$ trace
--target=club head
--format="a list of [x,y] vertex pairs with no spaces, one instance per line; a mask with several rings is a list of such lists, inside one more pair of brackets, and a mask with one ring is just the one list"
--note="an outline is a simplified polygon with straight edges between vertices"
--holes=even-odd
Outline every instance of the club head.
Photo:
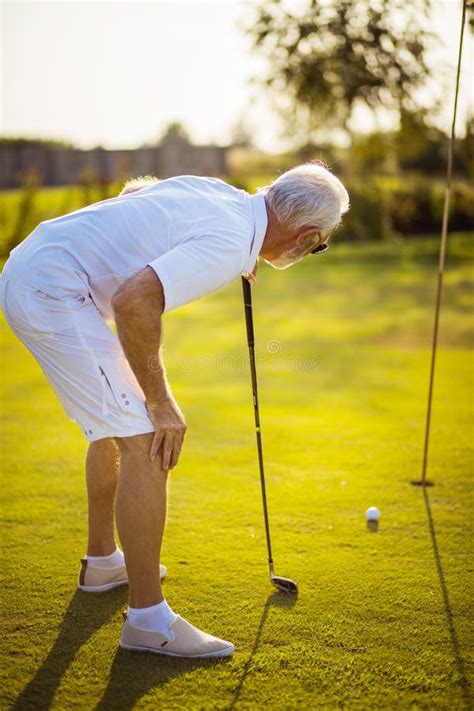
[[297,584],[293,580],[286,578],[272,575],[271,580],[272,584],[278,589],[288,594],[297,594],[298,592]]

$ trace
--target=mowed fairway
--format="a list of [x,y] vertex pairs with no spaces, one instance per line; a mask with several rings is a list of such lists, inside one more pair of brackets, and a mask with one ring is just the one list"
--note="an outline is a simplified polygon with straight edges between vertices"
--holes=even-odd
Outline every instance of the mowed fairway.
[[[433,410],[429,476],[436,484],[425,494],[408,482],[420,476],[437,264],[437,239],[415,239],[384,244],[334,245],[326,256],[310,258],[283,273],[262,265],[253,291],[263,438],[276,573],[296,579],[300,592],[297,600],[278,593],[269,585],[240,282],[165,317],[165,356],[174,392],[188,420],[188,434],[179,466],[170,473],[168,519],[162,557],[169,570],[163,588],[171,607],[197,626],[234,642],[237,653],[224,661],[180,660],[118,649],[126,587],[94,596],[76,591],[79,559],[85,553],[87,513],[83,464],[86,444],[78,427],[67,419],[33,358],[3,324],[2,578],[3,707],[21,709],[338,709],[466,709],[472,707],[472,483],[472,244],[469,236],[452,235],[449,240]],[[377,505],[382,513],[378,532],[368,532],[363,514],[369,505]]]

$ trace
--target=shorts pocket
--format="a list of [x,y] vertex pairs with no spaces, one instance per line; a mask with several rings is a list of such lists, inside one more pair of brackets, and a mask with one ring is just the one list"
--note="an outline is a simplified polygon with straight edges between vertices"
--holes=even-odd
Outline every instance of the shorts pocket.
[[76,328],[76,318],[81,311],[90,307],[93,303],[92,299],[90,295],[78,294],[63,300],[51,296],[39,290],[29,292],[27,301],[30,314],[30,327],[38,332],[38,336],[60,334],[72,331]]

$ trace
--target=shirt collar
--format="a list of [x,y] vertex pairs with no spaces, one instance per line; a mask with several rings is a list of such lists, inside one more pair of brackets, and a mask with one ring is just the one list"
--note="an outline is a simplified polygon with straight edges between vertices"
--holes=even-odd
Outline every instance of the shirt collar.
[[253,214],[254,222],[254,231],[251,243],[250,252],[247,261],[244,266],[245,270],[250,272],[254,266],[261,249],[265,235],[268,223],[268,216],[265,201],[264,193],[257,193],[249,196],[249,199]]

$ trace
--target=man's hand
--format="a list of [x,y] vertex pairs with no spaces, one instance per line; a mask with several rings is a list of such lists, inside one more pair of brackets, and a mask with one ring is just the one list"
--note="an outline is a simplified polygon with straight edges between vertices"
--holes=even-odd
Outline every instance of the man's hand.
[[155,432],[150,451],[150,459],[154,461],[161,447],[161,468],[164,470],[172,469],[176,466],[182,447],[186,430],[186,424],[183,415],[178,406],[172,397],[167,397],[157,402],[152,404],[147,403],[147,411],[154,427]]
[[256,274],[258,266],[258,258],[251,272],[246,272],[241,275],[248,281],[249,281],[250,284],[255,285],[256,283]]

